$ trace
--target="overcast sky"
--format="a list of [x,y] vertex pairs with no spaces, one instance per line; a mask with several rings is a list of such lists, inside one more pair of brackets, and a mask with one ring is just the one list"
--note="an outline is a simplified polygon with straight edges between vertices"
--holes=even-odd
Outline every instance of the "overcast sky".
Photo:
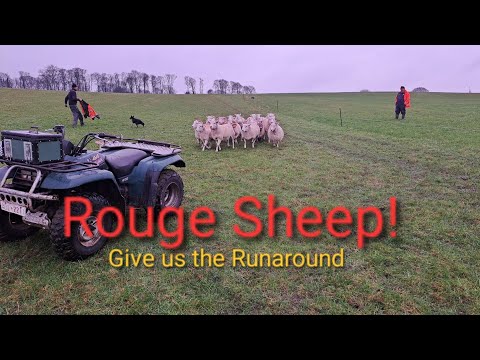
[[179,92],[186,91],[183,79],[185,75],[205,78],[206,89],[211,88],[213,80],[222,78],[239,82],[243,85],[254,85],[258,93],[270,92],[328,92],[369,90],[374,91],[395,91],[404,84],[409,90],[422,85],[432,91],[457,92],[467,92],[470,86],[472,92],[480,92],[480,46],[434,46],[426,45],[404,46],[367,46],[363,45],[347,46],[291,46],[227,45],[222,46],[190,45],[167,46],[151,45],[113,46],[107,45],[85,46],[36,45],[31,46],[0,46],[0,72],[6,72],[17,78],[19,70],[27,71],[36,76],[39,69],[51,64],[64,68],[81,67],[90,72],[127,72],[133,69],[150,74],[174,73],[178,75],[175,85]]

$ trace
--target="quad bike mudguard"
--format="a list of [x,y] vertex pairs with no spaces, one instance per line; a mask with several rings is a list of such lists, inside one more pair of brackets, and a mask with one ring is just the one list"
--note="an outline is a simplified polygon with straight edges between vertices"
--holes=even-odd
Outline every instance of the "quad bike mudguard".
[[164,157],[160,157],[150,156],[140,161],[133,171],[128,177],[127,183],[129,184],[129,204],[133,206],[143,207],[154,206],[158,189],[158,179],[161,173],[167,166],[172,165],[178,167],[185,167],[185,163],[179,155],[175,154],[175,155]]

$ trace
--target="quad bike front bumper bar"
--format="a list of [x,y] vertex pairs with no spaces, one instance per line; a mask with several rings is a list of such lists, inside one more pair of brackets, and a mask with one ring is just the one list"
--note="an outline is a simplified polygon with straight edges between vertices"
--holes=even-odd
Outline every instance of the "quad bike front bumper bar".
[[[40,183],[42,179],[42,174],[40,170],[31,167],[18,165],[13,165],[8,168],[3,178],[0,182],[0,200],[20,204],[18,205],[27,206],[33,212],[32,200],[49,201],[54,201],[58,200],[58,196],[56,195],[41,193],[34,193]],[[28,192],[5,187],[6,182],[13,170],[23,169],[31,171],[32,173],[35,172],[35,178]]]
[[[2,210],[16,214],[21,216],[24,223],[33,226],[40,227],[46,229],[50,226],[50,220],[47,215],[47,214],[41,211],[36,211],[33,206],[33,200],[44,201],[57,201],[59,196],[55,195],[35,192],[42,179],[42,172],[38,169],[21,165],[14,165],[9,167],[0,181],[0,202]],[[14,170],[19,170],[21,169],[31,171],[32,177],[35,173],[35,177],[29,190],[25,191],[17,190],[9,187],[5,187],[10,176]]]

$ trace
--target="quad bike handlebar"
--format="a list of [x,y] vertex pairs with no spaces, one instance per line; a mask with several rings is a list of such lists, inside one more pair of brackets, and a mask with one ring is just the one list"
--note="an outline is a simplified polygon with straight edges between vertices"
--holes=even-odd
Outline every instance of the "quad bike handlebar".
[[103,133],[97,133],[96,136],[101,139],[106,139],[104,138],[113,139],[119,139],[122,138],[116,135],[114,135]]
[[84,152],[85,147],[89,144],[92,140],[97,139],[103,140],[108,139],[120,139],[122,138],[116,135],[107,134],[102,132],[103,133],[90,133],[86,134],[74,148],[71,155],[74,156],[78,155]]

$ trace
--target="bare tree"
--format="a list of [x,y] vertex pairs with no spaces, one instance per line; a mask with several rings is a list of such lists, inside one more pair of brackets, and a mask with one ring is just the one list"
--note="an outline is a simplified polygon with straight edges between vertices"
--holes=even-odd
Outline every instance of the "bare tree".
[[[90,77],[91,81],[96,83],[97,88],[97,92],[99,92],[101,91],[100,80],[101,75],[99,73],[95,72],[90,75]],[[93,90],[93,87],[92,88]]]
[[145,73],[142,73],[141,76],[142,81],[143,85],[143,93],[147,93],[146,92],[148,88],[148,85],[149,75]]
[[35,87],[36,79],[33,77],[27,72],[19,71],[19,78],[15,80],[19,83],[15,86],[19,88],[30,89],[34,89]]
[[154,74],[150,75],[150,80],[152,89],[152,93],[155,94],[157,93],[157,78]]
[[61,87],[62,90],[65,91],[68,89],[68,83],[67,70],[63,68],[60,68],[58,71],[58,77]]
[[84,89],[85,78],[86,70],[77,67],[72,69],[73,71],[74,82],[75,82],[80,90]]
[[43,81],[40,77],[35,78],[36,81],[35,82],[35,89],[39,90],[40,89],[45,89],[45,87]]
[[46,90],[55,90],[57,87],[58,72],[59,68],[53,65],[49,65],[44,69],[39,71],[40,75],[40,77],[43,81],[46,88]]
[[214,92],[218,94],[226,94],[228,90],[229,84],[229,83],[227,80],[223,79],[219,79],[215,80],[213,85],[214,89]]
[[0,87],[12,88],[13,86],[13,82],[9,75],[6,73],[0,73]]
[[93,80],[91,74],[87,74],[86,77],[86,91],[92,91],[93,87]]
[[235,94],[241,94],[242,92],[243,86],[238,82],[233,82],[232,85],[232,93]]
[[131,72],[134,77],[135,92],[140,93],[142,78],[142,74],[139,72],[135,70],[134,70]]
[[100,83],[101,91],[103,92],[107,92],[108,84],[108,77],[106,73],[102,73],[100,77]]
[[227,94],[228,84],[229,84],[227,80],[223,79],[220,79],[219,82],[219,86],[220,94]]
[[190,76],[185,76],[184,78],[186,87],[187,89],[187,93],[190,93]]
[[187,92],[189,92],[193,94],[195,94],[196,83],[196,79],[192,77],[188,76],[185,76],[185,83],[187,87]]
[[26,83],[27,80],[26,80],[28,76],[30,76],[29,72],[19,71],[19,87],[24,89],[27,88]]
[[190,87],[192,91],[192,94],[196,94],[196,79],[192,77],[191,76],[189,80],[190,84]]
[[255,88],[252,86],[243,86],[243,92],[246,94],[254,94],[255,92]]
[[235,82],[233,81],[229,81],[227,87],[227,93],[233,94],[234,92],[234,86]]
[[126,76],[126,81],[128,88],[131,94],[132,93],[134,92],[135,84],[135,75],[131,73],[128,73],[127,78]]
[[172,74],[165,74],[165,83],[166,93],[169,94],[175,94],[176,92],[175,88],[174,87],[174,81],[176,80],[177,76],[178,75]]
[[67,78],[70,86],[71,85],[75,82],[74,74],[74,70],[72,69],[68,69],[67,72]]
[[199,78],[199,90],[200,94],[203,94],[204,80],[201,78]]
[[163,76],[157,76],[157,83],[158,93],[163,94],[165,89],[165,80]]
[[125,87],[126,89],[127,85],[126,79],[127,77],[127,73],[123,72],[120,75],[120,85],[121,87]]

